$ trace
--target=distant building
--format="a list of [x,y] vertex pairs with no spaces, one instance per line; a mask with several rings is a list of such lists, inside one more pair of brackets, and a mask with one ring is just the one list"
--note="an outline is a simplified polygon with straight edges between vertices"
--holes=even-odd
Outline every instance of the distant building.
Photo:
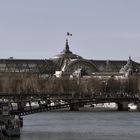
[[71,52],[69,47],[68,40],[66,40],[66,42],[64,50],[59,54],[49,59],[42,60],[36,59],[38,60],[32,59],[16,59],[12,57],[8,59],[0,59],[0,74],[7,73],[30,73],[37,74],[41,76],[53,76],[60,77],[64,75],[68,75],[72,77],[77,76],[90,76],[99,77],[99,78],[112,76],[112,75],[120,77],[127,77],[131,75],[139,74],[140,70],[140,64],[132,60],[130,56],[127,61],[125,60],[121,60],[123,61],[117,60],[92,60],[85,59],[78,55]]

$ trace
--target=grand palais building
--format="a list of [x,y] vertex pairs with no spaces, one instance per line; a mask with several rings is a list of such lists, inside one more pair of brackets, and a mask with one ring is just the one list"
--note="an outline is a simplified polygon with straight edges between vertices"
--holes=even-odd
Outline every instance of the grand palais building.
[[64,75],[76,76],[79,75],[84,75],[97,77],[112,76],[112,75],[117,76],[125,77],[134,74],[139,74],[140,68],[140,64],[134,61],[129,56],[128,60],[121,60],[123,61],[117,60],[94,60],[90,59],[90,60],[84,58],[72,52],[69,47],[68,40],[66,40],[65,46],[62,52],[49,59],[15,59],[11,57],[8,59],[0,59],[0,74],[7,73],[31,73],[46,77],[49,76],[53,76],[60,77]]

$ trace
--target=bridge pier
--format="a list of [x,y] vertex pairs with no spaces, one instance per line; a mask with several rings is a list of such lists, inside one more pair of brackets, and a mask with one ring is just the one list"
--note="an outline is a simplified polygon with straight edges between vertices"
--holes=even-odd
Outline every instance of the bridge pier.
[[20,127],[23,127],[23,119],[20,115],[19,117],[20,123]]
[[79,101],[75,99],[73,99],[72,101],[71,99],[70,106],[70,111],[79,111]]
[[137,110],[140,111],[140,103],[137,103]]
[[128,111],[128,102],[119,102],[117,103],[118,107],[118,111]]

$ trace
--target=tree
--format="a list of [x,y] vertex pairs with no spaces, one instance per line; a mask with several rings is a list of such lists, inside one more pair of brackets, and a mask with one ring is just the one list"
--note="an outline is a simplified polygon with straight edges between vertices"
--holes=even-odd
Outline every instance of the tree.
[[124,92],[130,95],[134,95],[138,93],[139,92],[138,85],[139,87],[138,78],[136,77],[133,76],[129,77],[129,78],[124,81],[126,82],[123,82],[123,88]]
[[107,84],[106,91],[110,93],[115,93],[120,91],[120,82],[113,77],[112,77],[108,79]]

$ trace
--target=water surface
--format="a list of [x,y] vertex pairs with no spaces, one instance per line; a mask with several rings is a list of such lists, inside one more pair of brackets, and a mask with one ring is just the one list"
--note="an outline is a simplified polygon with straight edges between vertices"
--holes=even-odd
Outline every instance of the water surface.
[[24,125],[21,131],[21,135],[20,140],[133,140],[140,140],[140,112],[131,112],[105,111],[81,111],[77,112],[65,111],[56,111],[54,112],[47,112],[35,114],[27,116],[24,117]]

